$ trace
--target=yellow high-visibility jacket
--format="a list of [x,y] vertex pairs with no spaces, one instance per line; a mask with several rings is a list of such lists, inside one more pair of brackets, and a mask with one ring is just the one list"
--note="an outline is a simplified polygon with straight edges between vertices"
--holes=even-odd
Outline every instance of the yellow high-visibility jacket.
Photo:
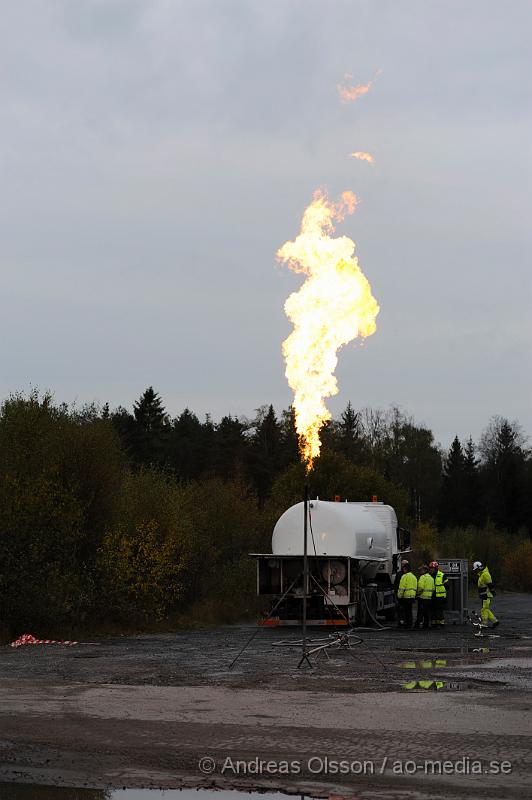
[[416,576],[412,572],[408,572],[403,574],[400,581],[398,592],[398,599],[413,599],[416,597],[417,589],[417,584],[418,584]]
[[493,596],[492,592],[489,590],[493,588],[493,582],[489,570],[486,565],[479,575],[478,580],[478,588],[479,596],[482,600],[487,599],[491,599]]
[[435,597],[441,599],[446,598],[447,590],[448,579],[444,577],[444,573],[439,569],[436,574],[434,579],[435,583]]
[[429,573],[425,573],[418,578],[417,593],[418,598],[425,600],[429,600],[432,598],[435,588],[435,583],[433,578]]

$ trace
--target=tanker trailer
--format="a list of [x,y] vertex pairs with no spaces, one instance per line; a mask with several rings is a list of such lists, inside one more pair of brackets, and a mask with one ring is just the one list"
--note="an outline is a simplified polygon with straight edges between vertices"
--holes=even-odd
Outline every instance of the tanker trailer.
[[307,603],[307,620],[309,625],[336,625],[371,624],[378,614],[391,619],[395,612],[394,579],[401,566],[401,557],[410,550],[410,534],[399,526],[394,508],[379,502],[332,502],[316,499],[308,502],[308,577],[306,592],[303,583],[304,521],[304,503],[298,503],[284,512],[274,527],[271,554],[250,554],[257,560],[257,593],[272,598],[271,609],[259,625],[301,625],[303,597]]

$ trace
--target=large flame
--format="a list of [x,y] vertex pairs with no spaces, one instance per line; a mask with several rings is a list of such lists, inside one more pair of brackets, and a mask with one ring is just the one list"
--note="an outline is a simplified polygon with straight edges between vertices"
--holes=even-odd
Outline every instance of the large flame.
[[362,151],[351,152],[350,155],[351,158],[355,158],[359,160],[367,161],[369,164],[374,165],[375,161],[373,156],[370,153]]
[[302,288],[289,296],[285,304],[285,311],[295,328],[283,344],[283,353],[286,363],[286,376],[293,391],[296,425],[302,457],[309,470],[321,449],[320,429],[331,416],[324,401],[338,392],[337,381],[334,373],[338,360],[337,353],[340,347],[360,336],[366,337],[374,333],[379,307],[371,292],[370,284],[361,271],[354,253],[355,243],[347,236],[333,237],[335,221],[341,221],[347,213],[353,213],[358,200],[352,192],[344,192],[338,202],[330,202],[324,192],[317,190],[303,215],[300,232],[295,240],[286,242],[277,252],[278,260],[288,263],[290,268],[307,276]]

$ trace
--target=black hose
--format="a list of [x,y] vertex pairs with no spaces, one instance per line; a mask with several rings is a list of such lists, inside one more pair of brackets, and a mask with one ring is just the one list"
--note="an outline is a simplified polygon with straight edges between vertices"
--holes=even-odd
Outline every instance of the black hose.
[[[366,607],[368,615],[373,622],[374,622],[378,629],[383,630],[388,630],[391,628],[388,626],[384,626],[375,618],[371,612],[367,599],[366,593],[363,589],[362,593]],[[371,590],[376,593],[376,589]],[[369,628],[365,630],[373,630]]]

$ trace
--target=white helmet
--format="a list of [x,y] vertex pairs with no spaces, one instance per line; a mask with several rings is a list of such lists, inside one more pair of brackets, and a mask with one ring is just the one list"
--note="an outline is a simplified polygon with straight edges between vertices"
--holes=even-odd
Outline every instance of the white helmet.
[[476,571],[482,568],[482,563],[478,560],[474,562],[473,567],[473,571]]

